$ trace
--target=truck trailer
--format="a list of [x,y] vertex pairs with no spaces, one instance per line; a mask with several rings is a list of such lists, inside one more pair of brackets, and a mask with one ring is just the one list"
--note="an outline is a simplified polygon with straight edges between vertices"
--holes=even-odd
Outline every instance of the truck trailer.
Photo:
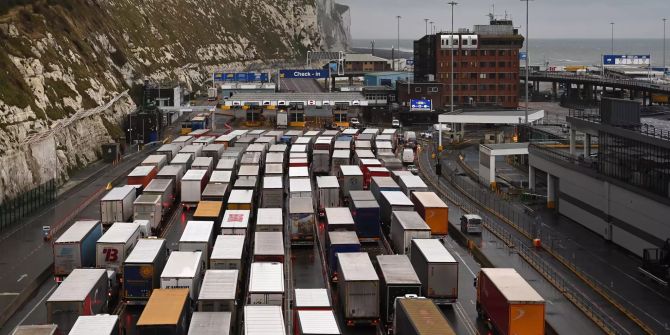
[[447,304],[456,302],[458,295],[458,278],[459,264],[438,239],[412,239],[412,243],[410,259],[413,266],[422,284],[422,295],[426,297],[434,300],[436,304]]
[[104,226],[108,226],[115,222],[122,222],[130,220],[133,215],[133,202],[135,201],[137,194],[136,187],[129,185],[116,187],[109,191],[100,201],[100,205],[101,221]]
[[395,299],[407,295],[421,295],[422,284],[413,268],[409,258],[405,255],[377,255],[377,263],[380,275],[382,318],[386,324],[391,324],[393,320],[395,311]]
[[379,324],[380,318],[380,300],[379,279],[367,252],[360,252],[356,253],[338,253],[338,268],[339,276],[338,289],[340,297],[340,303],[346,324],[351,326],[361,324],[368,324],[375,325]]
[[431,229],[417,212],[411,211],[393,211],[392,216],[390,230],[391,241],[393,248],[396,253],[410,255],[411,253],[411,242],[413,238],[427,239],[431,238]]
[[96,263],[96,243],[102,235],[102,226],[100,221],[90,220],[85,221],[77,221],[56,240],[53,245],[54,269],[54,277],[57,282],[61,282],[75,269],[79,268],[94,267]]
[[136,325],[140,335],[154,335],[158,334],[183,335],[187,335],[189,316],[189,290],[186,288],[174,288],[172,289],[156,289],[145,306],[138,320]]
[[117,222],[112,225],[98,240],[96,244],[96,267],[115,271],[121,276],[123,268],[123,263],[135,246],[140,236],[140,229],[139,224],[127,222]]
[[236,270],[240,271],[243,269],[243,265],[246,236],[244,235],[217,235],[210,259],[210,269],[221,270]]
[[133,250],[124,262],[123,267],[123,297],[127,304],[132,305],[142,305],[146,304],[154,289],[160,288],[160,275],[164,268],[167,258],[166,240],[162,239],[152,238],[150,239],[140,239]]
[[267,305],[282,306],[284,301],[284,268],[282,263],[272,262],[255,262],[251,264],[250,271],[247,305]]
[[230,312],[235,320],[237,301],[239,270],[206,270],[197,302],[197,310],[201,312]]
[[302,197],[300,198],[293,198],[289,199],[289,231],[290,233],[291,245],[313,245],[315,238],[315,223],[316,219],[313,204],[313,199],[310,197]]
[[415,206],[416,210],[430,227],[433,235],[446,235],[448,232],[448,206],[435,192],[412,192],[411,199]]
[[172,251],[161,274],[161,289],[166,289],[185,288],[189,290],[188,295],[192,302],[197,299],[204,270],[204,260],[202,256],[202,252],[180,251]]
[[432,300],[422,297],[405,297],[396,299],[395,304],[395,312],[392,329],[394,335],[430,335],[434,334],[447,335],[456,335],[456,333],[449,324],[441,310],[435,304]]

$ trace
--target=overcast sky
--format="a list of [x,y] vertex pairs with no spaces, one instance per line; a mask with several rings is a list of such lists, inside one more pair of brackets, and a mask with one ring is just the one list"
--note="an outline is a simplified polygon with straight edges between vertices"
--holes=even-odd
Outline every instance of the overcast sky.
[[[610,22],[615,22],[615,38],[662,38],[663,28],[662,15],[667,15],[670,19],[670,0],[536,0],[530,2],[530,36],[538,38],[610,38],[611,34]],[[428,18],[435,22],[437,27],[446,28],[450,27],[450,10],[446,0],[334,0],[350,6],[352,20],[351,31],[353,39],[384,38],[397,38],[397,15],[401,15],[400,32],[400,39],[414,39],[425,33],[424,18]],[[484,24],[488,22],[487,14],[491,12],[491,5],[495,3],[495,14],[504,15],[505,11],[512,17],[515,26],[522,27],[522,31],[525,36],[525,2],[518,0],[461,0],[455,8],[454,27],[472,28],[473,24]]]

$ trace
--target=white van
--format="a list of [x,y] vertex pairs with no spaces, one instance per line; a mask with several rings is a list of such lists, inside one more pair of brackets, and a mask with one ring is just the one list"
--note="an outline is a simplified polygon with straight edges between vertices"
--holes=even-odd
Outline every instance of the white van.
[[413,164],[415,159],[415,157],[413,149],[409,148],[404,148],[402,154],[402,163],[407,165],[408,164]]
[[482,234],[482,220],[480,216],[475,214],[464,214],[460,219],[460,228],[462,232],[469,234]]

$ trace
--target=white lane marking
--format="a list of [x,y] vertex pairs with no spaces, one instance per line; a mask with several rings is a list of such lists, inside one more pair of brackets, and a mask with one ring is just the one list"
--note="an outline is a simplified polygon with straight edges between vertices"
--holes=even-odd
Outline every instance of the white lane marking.
[[29,276],[26,274],[22,274],[17,280],[17,282],[19,282]]
[[15,296],[19,295],[19,293],[11,292],[2,292],[1,291],[0,296]]
[[58,286],[57,284],[53,283],[54,285],[35,305],[19,322],[17,325],[17,327],[22,325],[25,321],[44,301],[47,297],[51,295],[51,294]]
[[471,274],[473,278],[476,278],[476,276],[474,272],[469,266],[466,262],[460,255],[457,251],[453,250],[455,251],[453,251],[462,262],[463,266],[464,264],[465,266]]

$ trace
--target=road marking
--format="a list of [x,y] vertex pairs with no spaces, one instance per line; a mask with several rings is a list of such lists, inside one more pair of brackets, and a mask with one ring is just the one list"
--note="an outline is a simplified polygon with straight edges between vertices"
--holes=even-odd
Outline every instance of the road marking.
[[473,277],[474,278],[476,278],[476,276],[472,269],[470,268],[466,262],[460,255],[457,251],[453,250],[455,251],[453,251],[462,262],[462,264],[466,267]]
[[51,295],[51,294],[58,286],[54,281],[54,285],[35,305],[19,322],[17,325],[17,327],[22,325],[25,321],[44,301],[47,297]]
[[19,293],[11,292],[0,292],[0,296],[15,296],[19,295]]
[[19,282],[29,276],[26,274],[22,274],[17,280],[17,282]]

